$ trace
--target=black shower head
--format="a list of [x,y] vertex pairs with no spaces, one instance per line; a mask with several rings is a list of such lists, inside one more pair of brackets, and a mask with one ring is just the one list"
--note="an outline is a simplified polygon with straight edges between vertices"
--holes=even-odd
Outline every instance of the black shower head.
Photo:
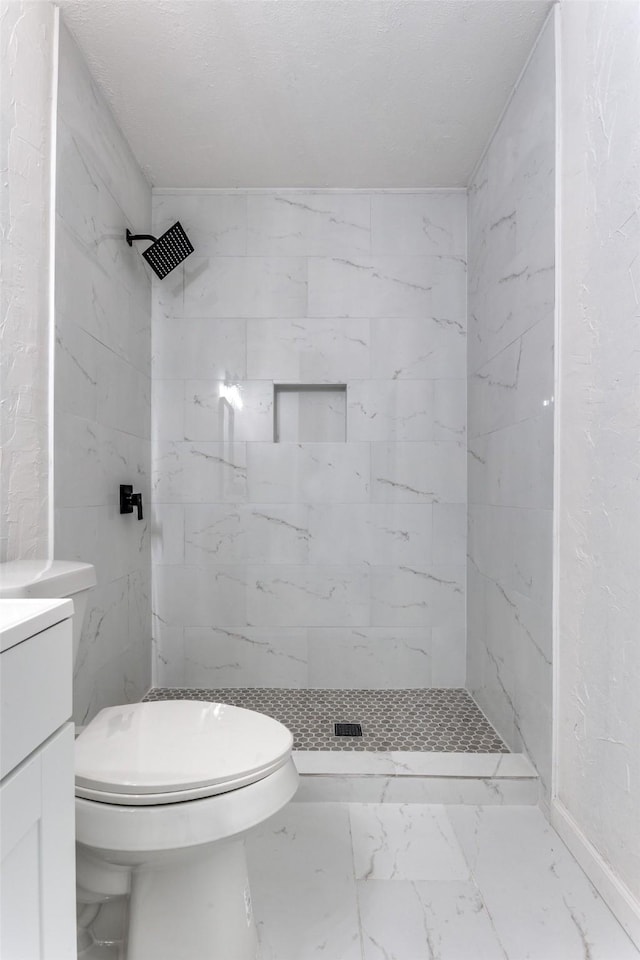
[[133,235],[127,228],[126,239],[130,247],[134,240],[145,239],[154,241],[142,254],[159,278],[162,279],[194,251],[193,247],[179,221],[172,225],[159,239],[149,235]]

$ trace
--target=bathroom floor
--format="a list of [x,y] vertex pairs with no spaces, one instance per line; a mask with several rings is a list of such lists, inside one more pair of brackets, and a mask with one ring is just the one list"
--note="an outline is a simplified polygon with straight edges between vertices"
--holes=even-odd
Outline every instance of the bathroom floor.
[[[258,711],[281,721],[293,732],[295,750],[402,751],[480,753],[509,753],[508,749],[466,690],[443,688],[391,690],[351,690],[272,688],[231,688],[209,689],[183,688],[153,688],[144,700],[183,699],[217,701]],[[334,723],[359,723],[362,727],[362,737],[335,736]]]
[[536,806],[475,806],[403,804],[292,803],[248,839],[248,851],[253,900],[263,960],[503,960],[639,960],[639,953]]

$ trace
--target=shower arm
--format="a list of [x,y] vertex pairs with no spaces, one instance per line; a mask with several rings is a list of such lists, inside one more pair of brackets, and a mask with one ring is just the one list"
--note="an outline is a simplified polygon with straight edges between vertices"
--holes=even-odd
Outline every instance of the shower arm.
[[126,240],[129,246],[132,246],[133,241],[142,240],[150,240],[156,243],[157,238],[151,235],[143,234],[133,235],[127,227],[126,234]]

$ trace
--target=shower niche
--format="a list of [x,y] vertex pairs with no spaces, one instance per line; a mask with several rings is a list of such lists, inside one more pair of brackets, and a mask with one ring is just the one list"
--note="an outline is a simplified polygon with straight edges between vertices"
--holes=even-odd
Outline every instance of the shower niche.
[[274,442],[346,442],[347,384],[297,384],[274,384]]

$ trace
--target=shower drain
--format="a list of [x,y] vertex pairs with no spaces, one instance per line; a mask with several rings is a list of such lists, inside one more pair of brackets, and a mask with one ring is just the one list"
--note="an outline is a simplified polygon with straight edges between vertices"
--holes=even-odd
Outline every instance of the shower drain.
[[362,727],[360,723],[334,723],[335,736],[352,737],[362,737]]

